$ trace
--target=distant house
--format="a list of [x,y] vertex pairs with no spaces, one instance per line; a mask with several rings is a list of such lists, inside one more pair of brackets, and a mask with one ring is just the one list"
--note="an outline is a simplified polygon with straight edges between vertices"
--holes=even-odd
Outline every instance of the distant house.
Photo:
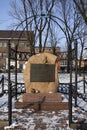
[[60,70],[62,71],[66,71],[67,67],[67,62],[68,58],[67,54],[68,55],[67,51],[65,52],[60,52]]
[[[84,70],[86,70],[87,72],[87,55],[86,56],[84,59]],[[87,52],[87,47],[85,49],[87,54]]]
[[84,58],[84,71],[87,71],[87,58]]
[[[68,58],[68,52],[67,51],[65,52],[60,52],[60,70],[64,72],[65,71],[67,70],[67,64],[68,60],[67,62]],[[81,70],[87,71],[87,58],[83,58],[81,62]],[[75,67],[75,59],[73,59],[72,62],[72,68],[74,71]],[[79,58],[77,61],[77,66],[79,70]]]

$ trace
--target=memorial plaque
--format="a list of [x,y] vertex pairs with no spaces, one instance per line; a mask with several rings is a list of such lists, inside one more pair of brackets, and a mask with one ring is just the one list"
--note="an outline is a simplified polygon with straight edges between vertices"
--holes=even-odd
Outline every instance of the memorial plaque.
[[55,65],[53,64],[31,64],[30,75],[30,82],[55,82]]

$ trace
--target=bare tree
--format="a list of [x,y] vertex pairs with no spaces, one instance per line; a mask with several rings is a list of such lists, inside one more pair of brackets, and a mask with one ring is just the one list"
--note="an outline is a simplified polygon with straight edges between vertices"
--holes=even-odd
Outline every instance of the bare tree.
[[[14,1],[16,2],[12,2],[12,5],[11,5],[14,11],[11,10],[10,15],[11,13],[11,16],[15,18],[17,20],[17,24],[14,25],[18,28],[19,27],[25,28],[27,31],[28,32],[31,27],[31,26],[28,26],[32,24],[32,26],[33,30],[37,33],[34,34],[37,34],[39,41],[38,39],[39,43],[39,52],[44,51],[44,49],[42,50],[42,46],[44,45],[44,47],[45,48],[49,32],[50,24],[50,16],[52,12],[53,8],[55,4],[55,0],[43,0],[45,1],[41,0],[20,0],[21,4],[22,3],[20,7],[18,6],[17,5],[17,0]],[[31,52],[33,51],[32,48],[31,42],[30,44]],[[28,40],[30,41],[28,34],[27,32]]]
[[[27,39],[29,43],[30,49],[30,54],[32,57],[32,54],[35,54],[34,44],[33,41],[32,34],[29,34],[29,26],[32,26],[30,25],[32,24],[29,25],[28,22],[28,15],[27,4],[25,0],[22,0],[24,11],[25,20],[26,28]],[[31,27],[30,27],[30,28],[31,28]]]
[[[50,25],[50,22],[49,13],[50,15],[54,6],[55,0],[47,0],[49,1],[45,0],[46,1],[41,0],[37,0],[36,4],[34,1],[30,0],[28,0],[31,11],[33,16],[34,16],[34,20],[35,26],[38,31],[39,35],[38,34],[39,38],[39,52],[43,51],[42,50],[42,46],[43,36],[44,29],[46,33],[44,41],[44,49],[45,47],[48,35],[48,33]],[[38,10],[37,12],[37,8],[38,6]]]
[[[73,43],[75,38],[75,34],[79,25],[79,18],[77,12],[76,14],[76,9],[74,7],[73,1],[68,0],[64,1],[66,0],[60,0],[60,2],[58,2],[57,7],[59,14],[58,13],[57,17],[59,20],[58,25],[64,34],[66,38],[67,45],[68,55],[67,70],[67,72],[69,72],[70,58],[70,54],[72,43]],[[62,15],[59,15],[60,14]]]
[[79,58],[80,56],[79,63],[79,73],[81,76],[81,63],[83,59],[83,54],[84,48],[86,44],[87,36],[87,29],[85,24],[81,24],[80,28],[78,28],[78,34],[77,35],[78,39],[77,37],[79,44],[80,42],[80,47],[79,51],[80,49],[79,54]]
[[76,5],[76,6],[78,9],[84,20],[87,25],[87,0],[73,0]]
[[[68,54],[68,59],[67,72],[69,72],[69,68],[70,54],[71,46],[78,34],[78,38],[81,39],[79,38],[79,34],[77,31],[78,28],[80,24],[81,19],[78,14],[73,2],[73,0],[72,1],[68,0],[64,1],[66,0],[20,0],[20,6],[17,2],[19,1],[16,0],[12,1],[12,2],[11,6],[13,10],[13,12],[11,9],[10,13],[13,18],[17,20],[17,23],[13,25],[17,28],[21,27],[23,30],[25,29],[27,33],[26,33],[30,50],[31,56],[34,52],[35,53],[34,47],[37,42],[38,42],[39,46],[39,52],[44,51],[47,43],[48,42],[48,38],[51,34],[51,42],[49,43],[52,43],[51,45],[53,46],[52,39],[53,38],[55,46],[57,44],[58,40],[54,35],[53,37],[54,29],[55,28],[52,28],[53,21],[58,31],[59,27],[60,28],[64,35],[66,39]],[[30,30],[34,30],[35,36],[35,42],[36,43],[32,44],[32,36],[30,37],[28,33],[29,31]],[[43,45],[43,50],[42,48]]]
[[50,31],[49,36],[50,34],[49,41],[50,42],[53,52],[53,54],[56,55],[56,48],[58,45],[59,41],[58,36],[56,30],[58,29],[56,28],[54,23],[52,24],[51,22],[52,26],[50,27]]
[[[87,40],[87,0],[73,0],[77,8],[77,9],[79,16],[82,16],[83,20],[85,20],[82,23],[80,27],[80,30],[78,34],[78,36],[81,44],[81,53],[80,53],[79,68],[81,68],[81,61],[82,61],[83,51],[84,51],[84,47],[86,43],[86,40]],[[79,71],[79,73],[81,75],[81,72]],[[85,21],[85,24],[84,24]],[[86,24],[86,25],[85,24]]]

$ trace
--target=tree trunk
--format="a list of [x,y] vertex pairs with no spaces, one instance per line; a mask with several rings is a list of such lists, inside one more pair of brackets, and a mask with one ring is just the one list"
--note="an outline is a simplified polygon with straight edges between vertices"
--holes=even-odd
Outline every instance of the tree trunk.
[[39,35],[39,53],[41,53],[42,49],[42,32],[40,30]]
[[68,54],[67,59],[68,57],[67,62],[67,73],[71,72],[70,71],[70,60],[71,56],[70,58],[71,49],[71,45],[69,45],[68,48]]

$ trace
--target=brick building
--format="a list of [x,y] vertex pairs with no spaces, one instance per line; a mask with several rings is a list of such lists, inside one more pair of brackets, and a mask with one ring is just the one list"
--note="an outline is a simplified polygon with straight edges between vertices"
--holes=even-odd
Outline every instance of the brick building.
[[[29,40],[28,42],[27,37],[27,33],[25,30],[24,32],[22,31],[4,30],[0,30],[0,69],[5,69],[3,70],[7,69],[8,64],[7,60],[8,62],[8,44],[10,40],[11,47],[14,48],[17,43],[18,45],[18,51],[26,52],[30,52]],[[32,31],[30,31],[28,32],[31,43],[32,42],[31,44],[35,43],[34,42],[34,32]],[[22,71],[23,67],[25,61],[20,60],[19,62],[18,60],[18,68],[21,68]],[[53,53],[53,48],[51,47],[46,47],[45,50],[45,52]],[[58,46],[55,50],[56,55],[58,55],[60,50],[60,49]],[[39,48],[37,47],[35,47],[35,53],[39,53]],[[14,65],[14,61],[12,61],[11,64]]]
[[[6,69],[7,64],[8,52],[8,44],[10,40],[11,46],[13,49],[16,45],[17,43],[18,45],[18,50],[21,51],[29,52],[30,51],[28,39],[27,41],[27,35],[26,31],[22,32],[24,31],[18,31],[4,30],[0,30],[0,69]],[[35,32],[32,31],[28,32],[30,39],[31,37],[32,45],[34,42],[34,33]],[[20,60],[19,67],[22,67],[23,62],[21,61]],[[12,64],[14,64],[13,61]]]

